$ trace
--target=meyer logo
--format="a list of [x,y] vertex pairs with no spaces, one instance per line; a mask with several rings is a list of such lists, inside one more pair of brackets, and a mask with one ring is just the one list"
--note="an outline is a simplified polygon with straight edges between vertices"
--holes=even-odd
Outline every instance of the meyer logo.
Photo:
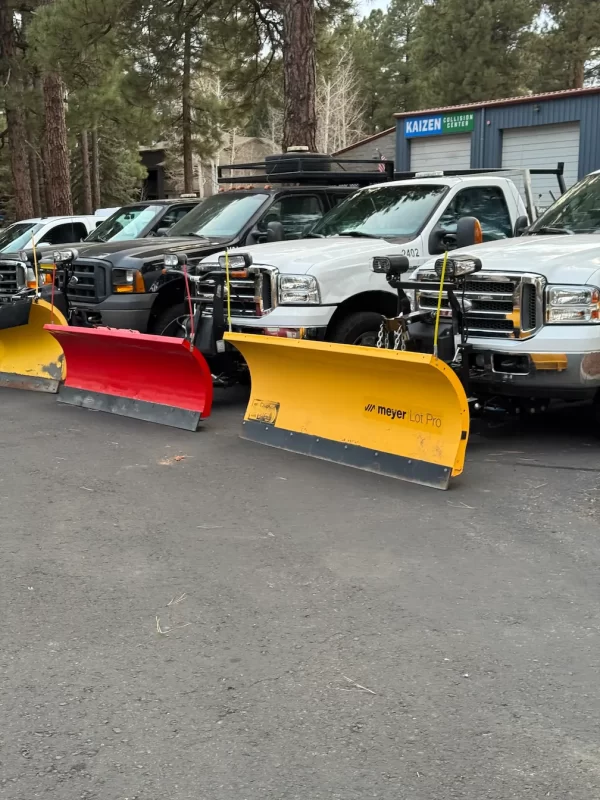
[[413,426],[441,429],[442,423],[442,418],[429,412],[420,412],[412,410],[406,410],[375,403],[366,403],[364,407],[365,415],[372,416],[379,418],[385,418],[386,420],[403,422]]
[[367,404],[365,407],[365,411],[370,412],[376,411],[378,415],[389,417],[393,420],[398,419],[404,419],[408,415],[406,411],[401,410],[381,405]]

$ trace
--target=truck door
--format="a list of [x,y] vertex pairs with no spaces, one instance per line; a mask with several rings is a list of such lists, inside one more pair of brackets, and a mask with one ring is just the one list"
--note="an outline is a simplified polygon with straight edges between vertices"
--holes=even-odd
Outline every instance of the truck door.
[[459,191],[450,201],[438,222],[438,226],[451,235],[456,233],[458,220],[462,217],[472,216],[477,218],[481,223],[484,242],[492,241],[512,237],[514,225],[504,193],[500,186],[469,186]]

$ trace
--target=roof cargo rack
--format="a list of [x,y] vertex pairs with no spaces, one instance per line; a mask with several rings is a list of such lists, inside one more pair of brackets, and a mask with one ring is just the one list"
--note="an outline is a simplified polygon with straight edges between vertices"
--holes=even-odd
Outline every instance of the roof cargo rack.
[[[530,169],[526,168],[520,169],[507,167],[466,169],[460,170],[440,170],[439,174],[449,177],[470,176],[483,175],[491,173],[509,173],[516,174],[526,171],[531,175],[556,175],[561,193],[566,192],[566,185],[564,179],[564,162],[559,162],[556,168],[534,168]],[[404,171],[400,172],[394,172],[394,180],[412,179],[416,177],[422,176],[422,171]]]
[[392,180],[394,176],[394,162],[369,159],[340,159],[316,153],[308,153],[300,155],[296,152],[266,156],[265,161],[239,164],[223,165],[218,167],[218,184],[291,184],[311,186],[353,186],[360,187]]

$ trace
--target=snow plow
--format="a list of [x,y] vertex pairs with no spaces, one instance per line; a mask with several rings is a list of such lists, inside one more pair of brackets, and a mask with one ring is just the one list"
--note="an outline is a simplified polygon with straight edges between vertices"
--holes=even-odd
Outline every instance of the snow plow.
[[[467,333],[461,306],[457,298],[465,277],[482,268],[478,258],[459,256],[449,259],[447,254],[435,264],[439,280],[439,303],[436,311],[406,312],[406,290],[416,290],[422,285],[401,280],[409,265],[405,256],[374,257],[372,270],[385,273],[390,286],[398,291],[398,317],[382,318],[377,348],[277,338],[227,332],[224,338],[240,350],[248,365],[253,387],[243,423],[242,438],[293,452],[440,489],[448,489],[451,478],[462,474],[469,432],[469,405],[465,388],[468,383],[468,354]],[[442,309],[442,297],[448,297],[448,309]]]
[[[49,324],[44,328],[64,351],[67,369],[66,377],[58,392],[59,402],[193,431],[197,430],[201,421],[210,415],[213,395],[212,375],[206,361],[193,343],[193,323],[191,338],[180,338],[142,334],[136,331],[98,327],[80,317],[84,326],[65,327]],[[77,256],[73,250],[53,254],[61,285],[68,292],[69,283],[72,279],[72,264]]]
[[[46,323],[55,323],[57,327],[68,325],[65,316],[50,302],[43,298],[38,282],[37,263],[35,274],[28,264],[26,253],[13,258],[5,257],[0,262],[0,386],[46,392],[56,393],[65,372],[64,358],[60,345],[45,329]],[[44,293],[52,294],[51,287],[43,287]]]

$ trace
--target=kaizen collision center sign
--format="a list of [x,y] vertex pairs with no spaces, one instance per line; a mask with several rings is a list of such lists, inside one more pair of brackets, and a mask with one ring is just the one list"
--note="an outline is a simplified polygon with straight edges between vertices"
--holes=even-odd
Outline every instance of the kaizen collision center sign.
[[444,114],[406,119],[404,123],[404,132],[405,138],[410,138],[448,134],[472,132],[474,128],[474,112],[463,112],[465,113]]

